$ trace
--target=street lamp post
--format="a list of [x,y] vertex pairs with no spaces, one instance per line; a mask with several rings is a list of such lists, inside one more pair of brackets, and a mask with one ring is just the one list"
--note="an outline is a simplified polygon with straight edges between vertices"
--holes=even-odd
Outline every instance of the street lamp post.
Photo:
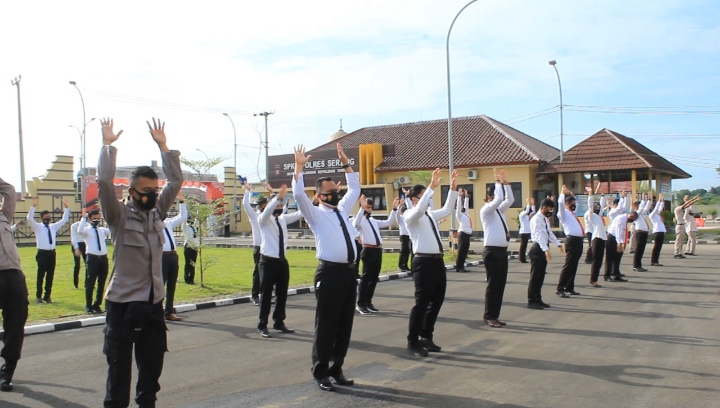
[[559,74],[558,70],[556,66],[556,60],[552,60],[548,62],[555,70],[558,82],[559,90],[560,106],[560,161],[562,164],[564,151],[563,142],[564,137],[563,130],[563,100],[561,83]]
[[[86,162],[85,164],[86,152],[86,139],[85,135],[86,125],[90,122],[86,122],[86,114],[84,102],[84,99],[80,90],[77,85],[76,81],[69,81],[69,85],[70,84],[75,87],[79,94],[80,95],[83,112],[83,126],[81,138],[81,151],[80,166],[81,184],[84,180],[85,170]],[[80,188],[81,194],[81,207],[85,208],[85,192],[82,183]]]
[[[451,179],[454,169],[453,138],[452,115],[451,100],[450,60],[449,42],[452,29],[457,19],[464,10],[473,3],[478,0],[472,0],[463,7],[456,15],[449,28],[446,40],[446,61],[448,108],[448,148],[449,170],[449,180]],[[451,223],[451,234],[455,227],[455,221],[454,217],[450,217]],[[453,242],[452,248],[454,251],[454,241],[450,240]]]
[[237,212],[236,208],[237,204],[237,151],[237,142],[236,131],[233,120],[227,113],[223,113],[230,121],[232,125],[234,137],[234,147],[233,152],[234,164],[233,168],[234,168],[235,175],[233,183],[233,204],[232,209],[233,211],[234,223],[233,229],[236,233],[237,223]]
[[208,163],[210,162],[208,155],[203,151],[197,148],[196,147],[196,151],[197,151],[203,154],[203,156],[204,154]]

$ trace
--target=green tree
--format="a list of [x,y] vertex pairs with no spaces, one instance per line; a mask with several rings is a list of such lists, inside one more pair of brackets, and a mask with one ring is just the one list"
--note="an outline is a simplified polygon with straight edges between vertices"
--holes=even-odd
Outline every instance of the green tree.
[[419,170],[417,171],[410,171],[409,174],[411,176],[411,180],[413,184],[429,185],[432,178],[432,170]]

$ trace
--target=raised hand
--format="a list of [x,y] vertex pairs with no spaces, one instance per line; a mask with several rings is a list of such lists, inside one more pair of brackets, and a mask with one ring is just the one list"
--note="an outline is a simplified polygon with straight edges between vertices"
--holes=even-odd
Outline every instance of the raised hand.
[[591,187],[586,185],[585,190],[588,194],[588,195],[592,195],[593,193],[593,191]]
[[32,201],[32,205],[33,207],[37,207],[39,204],[39,197],[33,197]]
[[62,201],[62,205],[63,203],[64,208],[68,209],[69,207],[69,201],[68,203],[67,199],[63,198]]
[[248,191],[252,191],[252,187],[247,179],[246,181],[245,179],[244,186],[247,192]]
[[440,177],[441,172],[440,168],[436,168],[433,172],[430,187],[434,189],[439,186],[442,180]]
[[401,204],[401,199],[398,197],[396,197],[393,201],[393,209],[396,210]]
[[500,173],[500,178],[503,183],[504,184],[508,184],[507,172],[506,169],[502,169]]
[[535,203],[535,199],[532,197],[530,197],[530,205],[533,205],[534,207]]
[[110,145],[118,139],[123,132],[121,129],[116,135],[113,131],[114,121],[110,118],[101,118],[101,126],[104,145]]
[[148,120],[147,122],[151,135],[154,140],[158,145],[163,153],[168,151],[166,144],[166,136],[164,132],[164,123],[159,119],[152,118],[153,124],[152,126]]
[[299,145],[294,149],[295,157],[295,173],[301,172],[304,165],[308,162],[312,155],[305,155],[305,149],[304,145]]
[[88,214],[87,209],[83,207],[81,210],[81,218],[86,218]]
[[457,190],[457,181],[458,171],[456,170],[454,170],[451,175],[451,189],[452,191]]
[[410,192],[410,190],[405,188],[402,188],[403,193],[406,195],[408,195]]
[[342,165],[347,165],[349,162],[349,160],[346,155],[340,143],[337,143],[336,147],[337,147],[338,156],[341,161],[344,164]]
[[266,182],[263,183],[263,184],[266,189],[269,193],[273,193],[273,189],[271,185],[270,187],[270,184]]
[[288,191],[288,188],[286,184],[282,184],[280,190],[278,194],[278,199],[282,200],[286,195]]
[[365,206],[367,203],[367,199],[365,195],[363,194],[362,193],[359,199],[360,206]]

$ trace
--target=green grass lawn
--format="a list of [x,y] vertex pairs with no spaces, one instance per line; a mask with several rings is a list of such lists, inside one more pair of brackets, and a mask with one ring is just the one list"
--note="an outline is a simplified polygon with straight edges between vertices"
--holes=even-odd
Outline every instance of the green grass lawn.
[[[203,250],[205,258],[214,258],[218,261],[206,272],[204,278],[205,288],[200,287],[199,269],[196,273],[195,285],[186,285],[182,277],[183,273],[184,257],[180,253],[180,268],[175,300],[177,304],[227,297],[233,295],[247,295],[251,291],[253,266],[252,249],[230,248],[207,248]],[[53,304],[35,304],[36,278],[36,264],[35,259],[36,249],[32,247],[23,247],[19,249],[23,269],[26,275],[30,301],[29,322],[37,322],[85,315],[85,305],[83,284],[84,268],[81,272],[81,288],[77,290],[73,288],[73,258],[68,245],[62,245],[57,247],[57,263],[52,294]],[[287,254],[290,265],[290,287],[305,286],[312,283],[317,261],[314,251],[289,250]],[[397,272],[398,253],[384,253],[382,272]],[[108,251],[113,252],[111,246]]]

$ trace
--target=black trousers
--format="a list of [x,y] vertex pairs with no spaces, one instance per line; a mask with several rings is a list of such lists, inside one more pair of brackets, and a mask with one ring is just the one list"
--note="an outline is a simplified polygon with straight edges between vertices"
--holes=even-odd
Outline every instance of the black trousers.
[[252,298],[256,299],[259,298],[260,292],[260,280],[259,271],[258,267],[261,255],[260,252],[260,246],[255,246],[253,250],[253,254],[254,266],[252,286],[251,293]]
[[273,315],[273,321],[278,325],[283,324],[286,317],[286,310],[287,292],[289,284],[289,264],[285,258],[276,258],[261,256],[258,266],[260,277],[260,304],[258,329],[267,328],[269,314],[271,307],[273,289],[275,289],[276,296],[276,303]]
[[[38,250],[36,257],[38,267],[37,274],[37,281],[36,298],[46,300],[50,299],[51,295],[55,269],[56,265],[56,254],[55,250]],[[43,281],[44,283],[45,294],[43,297]]]
[[[93,255],[87,255],[87,275],[85,284],[86,306],[88,308],[92,306],[99,307],[102,305],[105,286],[108,274],[108,257],[105,255],[101,256]],[[96,281],[98,286],[94,304],[92,300]]]
[[[74,287],[78,289],[79,283],[79,275],[81,263],[80,261],[80,257],[75,256],[75,251],[71,245],[71,250],[73,254],[74,263],[73,278]],[[80,252],[83,261],[87,266],[86,246],[85,242],[78,242],[78,248]],[[87,279],[87,271],[86,275],[85,279]]]
[[414,255],[412,251],[412,242],[408,235],[400,235],[400,239],[401,247],[399,257],[398,266],[400,270],[410,270],[408,263],[408,261],[412,262]]
[[557,288],[556,291],[574,291],[574,283],[579,261],[583,254],[583,237],[566,236],[565,241],[565,262],[562,268]]
[[600,270],[602,265],[605,252],[606,241],[599,238],[597,238],[591,241],[591,245],[592,251],[594,255],[591,267],[590,282],[598,282]]
[[165,307],[165,314],[166,316],[174,313],[174,298],[179,271],[179,258],[176,252],[164,252],[162,258],[162,267],[163,281],[166,286]]
[[[323,378],[331,374],[336,374],[341,372],[350,342],[355,311],[356,291],[357,286],[356,271],[353,264],[343,264],[321,261],[316,270],[314,281],[316,301],[315,330],[312,351],[312,372],[315,378]],[[332,359],[333,367],[328,366]]]
[[0,352],[0,356],[4,358],[7,363],[12,367],[21,357],[21,353],[24,340],[24,328],[28,315],[28,291],[26,283],[25,276],[22,271],[13,269],[7,270],[0,270],[0,309],[2,309],[3,325],[3,340],[4,346]]
[[535,243],[531,248],[528,255],[531,264],[529,285],[528,288],[528,303],[537,303],[542,301],[542,293],[541,295],[542,288],[545,278],[547,266],[548,262],[545,253],[541,248],[539,244]]
[[443,258],[415,257],[412,262],[412,272],[414,276],[415,294],[415,304],[410,313],[408,343],[417,344],[420,337],[432,339],[435,325],[438,315],[444,301],[447,283],[447,276]]
[[485,246],[483,254],[483,259],[487,277],[488,278],[485,296],[485,303],[484,320],[493,320],[499,318],[508,272],[508,259],[506,247],[499,247]]
[[355,262],[356,278],[360,278],[359,272],[359,268],[361,257],[362,250],[363,248],[361,243],[357,240],[355,240],[357,258],[356,256]]
[[190,284],[194,284],[195,270],[195,264],[197,260],[198,250],[188,245],[185,245],[184,250],[184,258],[185,262],[184,267],[184,277],[185,283]]
[[606,252],[605,269],[604,277],[617,276],[620,274],[619,268],[621,260],[623,253],[617,251],[617,242],[616,237],[609,233],[607,236],[605,252]]
[[658,232],[654,234],[654,244],[651,257],[651,264],[659,264],[659,258],[664,241],[665,232]]
[[[105,408],[128,407],[130,403],[133,347],[138,374],[135,402],[141,407],[154,407],[157,393],[160,389],[159,379],[162,372],[165,352],[167,351],[167,337],[162,302],[151,305],[145,302],[118,303],[106,301],[107,310],[106,323],[103,331],[105,335],[103,352],[106,356],[108,364],[108,373],[104,403]],[[139,304],[145,305],[144,322],[129,319],[139,314],[132,310]]]
[[470,246],[470,241],[471,235],[463,232],[459,232],[458,237],[458,252],[456,260],[456,271],[464,268]]
[[634,254],[633,255],[633,268],[642,268],[642,260],[647,243],[649,233],[646,231],[639,231],[635,230],[635,237],[637,241]]
[[592,234],[592,233],[587,231],[586,236],[588,243],[587,254],[586,252],[585,263],[589,264],[593,262],[595,252],[594,251],[592,244],[593,239]]
[[364,306],[371,305],[375,290],[379,277],[382,265],[382,248],[374,248],[364,247],[361,253],[362,267],[362,274],[359,284],[357,306]]
[[527,262],[526,259],[526,255],[528,243],[531,236],[531,234],[529,233],[523,233],[519,234],[521,240],[520,244],[519,255],[519,261],[523,263]]

